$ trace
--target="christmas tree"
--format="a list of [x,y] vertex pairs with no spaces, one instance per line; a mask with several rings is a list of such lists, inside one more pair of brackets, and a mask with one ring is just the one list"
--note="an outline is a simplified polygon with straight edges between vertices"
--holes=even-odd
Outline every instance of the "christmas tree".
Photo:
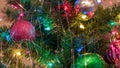
[[[13,24],[9,27],[1,27],[0,32],[0,47],[0,68],[115,68],[113,67],[119,68],[120,66],[120,49],[119,45],[120,41],[120,37],[119,35],[120,33],[119,28],[120,30],[119,24],[120,26],[120,5],[116,4],[110,8],[106,8],[102,6],[100,0],[92,1],[94,0],[7,0],[7,7],[1,11],[7,15],[3,18],[7,21],[12,23]],[[112,3],[110,0],[110,4]]]

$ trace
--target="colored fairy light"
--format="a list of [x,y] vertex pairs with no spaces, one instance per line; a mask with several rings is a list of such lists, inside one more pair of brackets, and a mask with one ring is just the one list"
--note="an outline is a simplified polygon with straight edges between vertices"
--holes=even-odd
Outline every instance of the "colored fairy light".
[[17,57],[18,56],[21,56],[21,52],[16,52]]
[[77,48],[77,52],[81,52],[84,48],[85,47],[81,46]]
[[102,0],[96,0],[98,4],[102,2]]
[[52,29],[49,27],[45,28],[44,29],[44,30],[48,30],[48,31]]
[[1,34],[2,38],[3,38],[7,41],[11,41],[11,38],[10,33],[11,32],[8,31],[4,32]]
[[116,31],[112,31],[113,36],[115,33],[116,35]]
[[111,33],[113,34],[111,35],[114,35],[118,33],[118,30],[117,29],[113,29]]
[[82,19],[86,19],[87,17],[87,15],[82,15],[81,17]]
[[86,16],[87,12],[88,11],[83,11],[83,15],[84,13]]
[[13,57],[21,57],[22,56],[22,52],[21,54],[22,50],[20,49],[12,49],[12,53]]
[[65,5],[64,8],[65,12],[66,11],[68,10],[68,6]]
[[23,17],[24,15],[24,13],[20,13],[20,16]]
[[2,16],[0,14],[0,21],[2,21]]
[[17,50],[14,50],[14,54],[13,55],[18,57],[21,56],[21,52],[18,48]]
[[10,35],[7,35],[6,38],[7,41],[10,41],[11,39]]
[[111,5],[114,3],[110,0],[109,3]]
[[50,66],[52,66],[52,63],[47,64]]
[[48,68],[50,67],[50,68],[54,65],[53,64],[52,62],[48,62],[47,65]]
[[80,28],[83,29],[85,28],[83,24],[80,24]]
[[115,26],[116,24],[116,22],[111,20],[110,23],[111,26]]
[[0,18],[0,21],[2,21],[2,18]]

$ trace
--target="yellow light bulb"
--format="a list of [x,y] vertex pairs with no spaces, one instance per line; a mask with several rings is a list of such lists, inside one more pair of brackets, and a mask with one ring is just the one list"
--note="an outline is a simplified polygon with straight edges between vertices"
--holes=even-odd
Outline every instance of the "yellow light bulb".
[[82,15],[81,17],[82,19],[86,19],[88,17],[86,15]]
[[83,29],[85,28],[84,25],[80,24],[80,28]]
[[16,51],[16,56],[21,56],[21,52],[19,50],[17,53]]

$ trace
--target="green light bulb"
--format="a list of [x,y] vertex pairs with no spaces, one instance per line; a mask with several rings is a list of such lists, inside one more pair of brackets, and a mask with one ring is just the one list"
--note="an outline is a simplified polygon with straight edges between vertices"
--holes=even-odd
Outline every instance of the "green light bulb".
[[113,26],[117,25],[116,22],[111,20],[110,23],[111,26]]

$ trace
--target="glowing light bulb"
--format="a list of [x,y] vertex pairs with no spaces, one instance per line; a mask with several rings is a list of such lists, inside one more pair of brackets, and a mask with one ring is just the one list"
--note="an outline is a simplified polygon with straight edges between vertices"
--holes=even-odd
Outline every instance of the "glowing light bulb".
[[20,57],[21,55],[21,50],[18,49],[16,50],[17,49],[13,50],[13,56],[15,56]]
[[83,29],[85,28],[84,25],[80,24],[80,28]]
[[114,35],[117,33],[114,31],[111,33]]
[[86,15],[82,15],[81,17],[82,19],[86,19],[88,17]]
[[20,16],[23,17],[24,15],[24,13],[20,13],[19,17]]
[[52,67],[53,65],[54,64],[50,62],[46,65],[49,67]]
[[111,20],[110,23],[111,27],[112,26],[118,25],[117,24],[115,21]]
[[114,3],[110,0],[109,3],[111,5]]
[[103,1],[99,0],[95,0],[98,2],[96,3],[101,3]]
[[0,21],[2,21],[2,15],[0,15]]
[[46,27],[45,29],[44,27],[44,30],[48,30],[48,31],[52,29],[50,27]]
[[0,21],[2,21],[2,18],[0,18]]
[[64,9],[65,11],[69,10],[68,6],[64,6]]
[[16,56],[21,56],[21,52],[19,50],[17,53],[16,51]]

